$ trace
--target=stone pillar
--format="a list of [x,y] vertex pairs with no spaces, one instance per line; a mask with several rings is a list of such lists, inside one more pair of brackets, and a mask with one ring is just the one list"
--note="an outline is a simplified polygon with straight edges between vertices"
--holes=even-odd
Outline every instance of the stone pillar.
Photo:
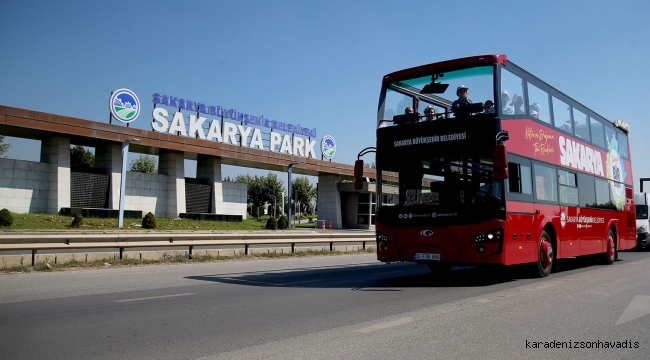
[[167,208],[165,216],[176,218],[181,213],[186,213],[186,201],[184,167],[184,157],[182,153],[168,152],[161,151],[159,158],[159,168],[158,173],[167,176]]
[[337,184],[339,181],[339,175],[319,175],[318,182],[318,201],[317,205],[318,217],[319,220],[327,220],[326,227],[329,227],[329,221],[331,221],[333,229],[341,229],[342,225],[341,204],[340,195],[337,189]]
[[210,210],[211,213],[215,214],[219,213],[223,204],[223,196],[221,172],[221,159],[211,156],[199,154],[197,160],[197,173],[196,178],[205,180],[212,185],[212,196]]
[[94,168],[103,169],[105,174],[110,175],[110,184],[108,204],[108,209],[119,209],[119,199],[120,193],[122,157],[120,144],[103,144],[95,147],[95,157]]
[[70,169],[70,139],[63,137],[51,137],[41,141],[41,162],[47,163],[51,164],[49,173],[48,196],[48,204],[47,208],[49,213],[58,213],[62,207],[70,207],[71,190],[70,189],[71,178]]

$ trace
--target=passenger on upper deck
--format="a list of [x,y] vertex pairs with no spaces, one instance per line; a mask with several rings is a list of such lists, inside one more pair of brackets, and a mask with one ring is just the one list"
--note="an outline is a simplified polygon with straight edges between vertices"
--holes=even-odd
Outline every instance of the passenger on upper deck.
[[414,113],[414,109],[410,106],[407,106],[405,109],[404,113],[407,114]]
[[534,103],[530,105],[530,115],[535,118],[539,119],[540,117],[539,111],[541,110],[541,105],[538,103]]
[[[564,124],[560,126],[561,129],[566,131],[570,133],[573,133],[573,129],[570,118],[567,120],[566,120]],[[578,125],[578,121],[576,120],[575,119],[573,125]],[[578,137],[580,136],[576,134]]]
[[425,116],[427,117],[423,120],[426,121],[430,121],[434,120],[439,119],[439,116],[436,116],[435,109],[431,105],[427,105],[427,106],[424,110]]
[[525,114],[524,110],[522,109],[524,102],[523,96],[519,96],[515,94],[513,98],[512,105],[513,106],[515,115],[521,115]]
[[452,111],[456,117],[457,116],[469,115],[473,112],[469,108],[472,102],[468,97],[468,89],[465,85],[460,85],[457,89],[456,94],[458,97],[458,99],[452,103]]
[[513,106],[511,104],[507,104],[510,99],[509,94],[505,89],[504,91],[503,89],[501,98],[502,110],[502,114],[505,115],[514,115],[515,111]]
[[494,107],[494,105],[493,101],[489,100],[486,100],[484,104],[484,109],[483,113],[490,114],[494,114],[495,111],[493,105]]

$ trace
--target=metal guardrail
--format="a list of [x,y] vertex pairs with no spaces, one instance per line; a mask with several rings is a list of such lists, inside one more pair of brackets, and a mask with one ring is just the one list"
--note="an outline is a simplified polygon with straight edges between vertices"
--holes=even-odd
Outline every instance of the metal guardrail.
[[94,249],[103,248],[119,249],[120,260],[123,256],[126,248],[180,246],[188,246],[190,256],[195,246],[244,246],[245,255],[249,255],[249,246],[254,245],[291,245],[291,252],[295,252],[296,244],[329,243],[330,251],[333,251],[334,243],[353,242],[361,242],[365,251],[367,242],[375,242],[375,234],[319,233],[297,233],[288,232],[272,234],[211,234],[207,233],[189,234],[63,234],[50,235],[46,234],[12,235],[0,235],[0,251],[30,250],[32,254],[32,266],[36,261],[36,255],[39,250],[78,249]]

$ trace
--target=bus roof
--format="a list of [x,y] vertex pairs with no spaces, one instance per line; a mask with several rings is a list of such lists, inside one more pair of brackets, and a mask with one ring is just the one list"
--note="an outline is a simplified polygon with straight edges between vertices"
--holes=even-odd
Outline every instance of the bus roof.
[[485,63],[486,64],[499,64],[506,65],[507,61],[507,58],[505,54],[493,54],[491,55],[483,55],[461,58],[439,62],[415,67],[401,70],[385,75],[383,79],[383,83],[388,83],[400,78],[407,77],[422,73],[425,73],[433,69],[446,68],[451,68],[471,64]]

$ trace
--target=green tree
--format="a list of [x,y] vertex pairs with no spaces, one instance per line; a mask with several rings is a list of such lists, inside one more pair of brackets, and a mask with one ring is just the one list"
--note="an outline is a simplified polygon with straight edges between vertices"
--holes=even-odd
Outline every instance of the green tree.
[[0,157],[6,157],[5,153],[6,154],[11,146],[10,144],[5,144],[4,141],[4,136],[0,135]]
[[376,169],[376,164],[374,161],[370,163],[364,163],[364,168],[369,168]]
[[129,166],[130,170],[136,172],[148,173],[153,174],[157,174],[157,165],[155,157],[147,155],[140,155],[138,158],[132,161]]
[[[273,204],[281,205],[281,201],[284,184],[276,175],[269,172],[267,176],[252,176],[248,174],[244,175],[237,175],[234,180],[236,182],[242,182],[248,184],[248,190],[247,195],[248,203],[253,203],[253,209],[257,209],[259,207],[265,204],[270,204],[270,214],[273,215]],[[252,215],[257,216],[257,211],[254,210]],[[280,214],[276,210],[276,216]]]
[[233,180],[230,176],[226,176],[222,181],[225,182],[233,182]]
[[248,188],[247,191],[247,202],[253,204],[252,211],[252,215],[257,217],[258,213],[257,209],[265,203],[265,197],[263,185],[263,178],[256,175],[252,176],[248,174],[244,175],[239,174],[235,178],[234,182],[239,182],[246,183]]
[[283,181],[280,180],[277,175],[273,174],[270,171],[267,176],[264,178],[263,183],[264,192],[267,197],[263,200],[270,205],[270,215],[279,216],[279,211],[273,211],[274,206],[279,206],[282,201],[282,194],[284,191],[284,186]]
[[94,167],[94,160],[95,158],[92,152],[79,145],[77,145],[71,148],[70,161],[70,165],[72,170],[78,170],[89,169]]
[[313,185],[311,183],[307,177],[298,177],[292,181],[292,192],[293,190],[292,202],[298,201],[300,205],[299,212],[311,212],[312,206],[312,202],[316,196],[316,187]]

